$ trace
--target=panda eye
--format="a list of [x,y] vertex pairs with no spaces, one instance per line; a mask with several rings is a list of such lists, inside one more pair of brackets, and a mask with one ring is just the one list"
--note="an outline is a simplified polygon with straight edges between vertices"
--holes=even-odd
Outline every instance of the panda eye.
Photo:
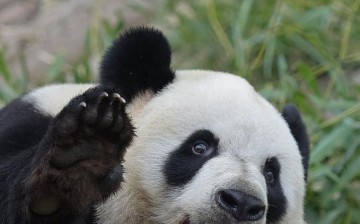
[[279,176],[280,169],[280,165],[276,157],[273,157],[266,160],[265,165],[263,172],[264,178],[265,176],[266,183],[271,184],[273,184],[278,180]]
[[267,171],[266,174],[266,181],[269,183],[273,183],[275,179],[274,180],[274,176],[273,172],[269,171]]
[[209,147],[207,143],[203,141],[196,141],[193,146],[192,148],[192,152],[196,155],[202,155],[207,153]]

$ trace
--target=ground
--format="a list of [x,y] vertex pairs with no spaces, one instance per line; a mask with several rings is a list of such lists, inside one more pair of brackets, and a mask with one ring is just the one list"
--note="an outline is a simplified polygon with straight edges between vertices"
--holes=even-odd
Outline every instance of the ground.
[[65,55],[64,60],[71,65],[78,60],[81,55],[84,44],[84,40],[89,27],[95,26],[100,17],[113,21],[118,18],[120,12],[127,26],[143,24],[147,23],[146,17],[133,9],[132,5],[136,4],[146,8],[151,14],[157,2],[156,0],[147,1],[143,0],[132,1],[128,0],[62,0],[2,0],[0,3],[0,46],[6,46],[6,55],[9,62],[9,66],[15,75],[21,73],[19,57],[22,51],[27,61],[31,83],[38,83],[54,60],[56,56],[60,54]]

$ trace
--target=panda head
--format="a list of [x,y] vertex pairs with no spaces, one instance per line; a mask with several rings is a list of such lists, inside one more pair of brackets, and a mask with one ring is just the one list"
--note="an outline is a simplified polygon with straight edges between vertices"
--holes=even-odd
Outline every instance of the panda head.
[[304,223],[303,214],[303,205],[309,150],[309,143],[304,125],[298,112],[294,106],[289,105],[280,113],[252,88],[247,81],[237,75],[211,71],[193,70],[173,72],[170,68],[170,49],[166,40],[160,32],[151,29],[141,28],[127,33],[117,40],[105,55],[101,69],[101,82],[106,85],[113,85],[120,89],[129,103],[127,110],[131,116],[136,127],[137,136],[125,156],[125,181],[121,189],[103,205],[99,207],[100,218],[106,223],[286,223]]

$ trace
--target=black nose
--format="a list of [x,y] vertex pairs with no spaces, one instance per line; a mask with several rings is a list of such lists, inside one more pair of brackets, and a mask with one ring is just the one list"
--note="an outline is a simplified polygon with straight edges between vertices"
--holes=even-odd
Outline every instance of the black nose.
[[265,206],[261,200],[256,197],[252,196],[240,191],[229,189],[225,189],[227,190],[222,190],[218,192],[215,199],[219,206],[224,209],[228,212],[238,221],[256,221],[260,219],[264,216],[265,210]]

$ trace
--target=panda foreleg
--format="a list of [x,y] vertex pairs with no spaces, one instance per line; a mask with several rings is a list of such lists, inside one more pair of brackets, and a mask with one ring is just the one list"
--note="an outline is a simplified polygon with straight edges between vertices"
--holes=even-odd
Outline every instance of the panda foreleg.
[[95,87],[76,97],[55,117],[40,144],[33,159],[34,168],[27,180],[25,188],[26,202],[30,216],[31,223],[57,223],[84,222],[93,205],[102,201],[119,187],[122,177],[122,170],[121,163],[125,150],[130,143],[134,134],[132,124],[125,111],[125,102],[115,91],[99,87]]

